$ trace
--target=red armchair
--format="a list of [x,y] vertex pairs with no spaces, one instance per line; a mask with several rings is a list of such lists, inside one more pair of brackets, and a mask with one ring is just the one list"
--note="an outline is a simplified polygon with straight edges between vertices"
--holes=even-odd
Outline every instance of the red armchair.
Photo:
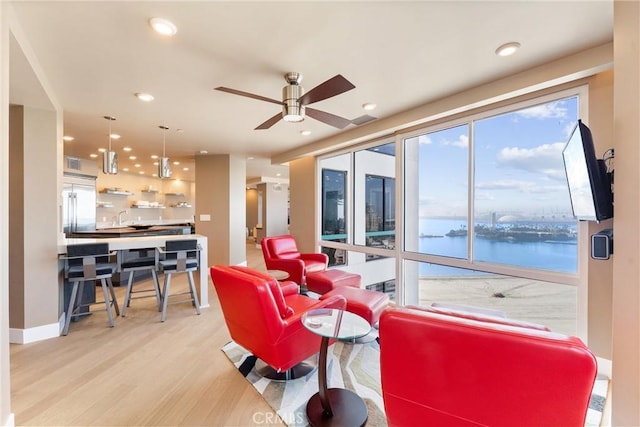
[[236,266],[215,266],[210,268],[210,272],[230,335],[233,340],[268,365],[258,371],[261,375],[276,379],[292,379],[306,374],[314,367],[301,363],[310,357],[319,352],[321,337],[308,331],[302,324],[301,318],[304,313],[311,309],[327,307],[344,309],[347,301],[342,297],[321,301],[299,294],[298,286],[290,282],[282,285],[270,276],[246,267]]
[[391,308],[383,312],[379,322],[381,377],[384,405],[389,426],[435,425],[446,426],[583,426],[597,369],[595,357],[579,339],[543,330],[500,323],[497,317],[485,322],[479,315],[465,316],[459,313],[448,314],[410,308]]
[[328,265],[328,256],[323,253],[301,253],[298,251],[295,239],[290,235],[264,237],[261,241],[261,244],[266,268],[270,270],[277,270],[286,271],[289,275],[289,279],[300,285],[306,284],[306,274],[313,272],[326,270]]

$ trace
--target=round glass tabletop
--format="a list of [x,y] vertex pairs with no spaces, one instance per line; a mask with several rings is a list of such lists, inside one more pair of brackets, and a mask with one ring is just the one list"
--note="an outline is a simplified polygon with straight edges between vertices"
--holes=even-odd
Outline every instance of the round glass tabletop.
[[302,322],[304,326],[312,332],[318,335],[329,338],[346,339],[353,339],[367,335],[371,329],[371,325],[363,318],[353,313],[338,309],[324,308],[310,310],[302,316]]

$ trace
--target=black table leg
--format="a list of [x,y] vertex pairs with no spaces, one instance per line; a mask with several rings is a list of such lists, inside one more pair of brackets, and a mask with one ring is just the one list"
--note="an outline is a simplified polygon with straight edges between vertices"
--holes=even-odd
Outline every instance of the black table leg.
[[326,374],[327,364],[327,354],[329,338],[323,336],[321,344],[319,363],[318,368],[319,392],[313,395],[308,402],[306,410],[308,419],[311,426],[340,426],[351,427],[364,426],[368,418],[368,412],[364,401],[356,394],[348,390],[340,388],[335,388],[327,389],[327,382]]

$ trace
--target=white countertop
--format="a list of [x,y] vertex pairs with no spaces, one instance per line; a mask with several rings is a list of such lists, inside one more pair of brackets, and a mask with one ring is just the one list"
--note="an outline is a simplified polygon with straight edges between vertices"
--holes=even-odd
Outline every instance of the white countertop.
[[163,247],[167,240],[197,239],[201,246],[206,246],[207,240],[206,236],[195,234],[190,234],[184,235],[179,235],[142,236],[134,237],[95,238],[61,238],[58,242],[58,254],[65,254],[67,245],[77,244],[98,243],[109,243],[109,250],[121,250],[136,249],[158,247]]

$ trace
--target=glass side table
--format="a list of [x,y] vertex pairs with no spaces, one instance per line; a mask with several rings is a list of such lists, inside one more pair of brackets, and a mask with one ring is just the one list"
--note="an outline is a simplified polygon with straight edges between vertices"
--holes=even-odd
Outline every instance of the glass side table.
[[319,392],[311,397],[306,407],[307,417],[311,426],[342,426],[349,427],[364,426],[368,418],[367,408],[362,398],[352,391],[341,388],[327,388],[327,351],[330,339],[354,339],[368,334],[371,329],[370,324],[363,318],[355,314],[343,310],[323,308],[309,311],[302,316],[302,324],[310,331],[322,337],[318,367]]

